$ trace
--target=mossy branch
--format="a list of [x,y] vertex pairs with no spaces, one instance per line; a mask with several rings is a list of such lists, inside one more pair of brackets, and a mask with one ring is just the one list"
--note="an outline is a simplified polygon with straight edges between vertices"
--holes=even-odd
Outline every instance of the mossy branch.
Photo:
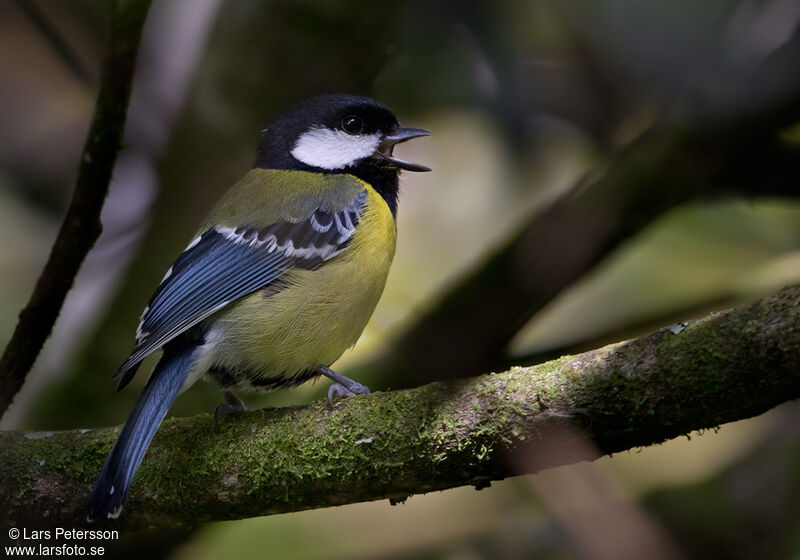
[[57,318],[67,294],[83,261],[102,231],[100,215],[108,190],[113,168],[122,143],[122,138],[139,42],[150,0],[119,0],[114,3],[109,42],[103,66],[101,83],[93,118],[82,154],[77,182],[71,203],[44,268],[37,282],[29,302],[20,314],[19,322],[0,360],[0,417],[4,413],[23,384],[26,376],[35,361]]
[[[414,389],[352,397],[330,411],[323,401],[300,407],[261,410],[227,418],[217,428],[209,415],[167,420],[159,430],[135,480],[122,517],[113,524],[119,528],[173,527],[381,499],[401,500],[410,495],[466,485],[486,486],[490,481],[659,442],[696,430],[756,415],[800,395],[800,285],[762,300],[635,339],[535,366],[467,379],[435,383]],[[118,428],[42,433],[0,432],[0,498],[3,526],[72,526],[81,524],[90,487],[118,433]]]

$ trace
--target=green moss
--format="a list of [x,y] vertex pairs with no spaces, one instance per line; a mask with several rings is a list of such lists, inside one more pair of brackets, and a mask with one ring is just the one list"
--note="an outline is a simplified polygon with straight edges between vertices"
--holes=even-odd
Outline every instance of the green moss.
[[[756,413],[800,394],[800,364],[796,349],[800,343],[799,312],[792,302],[800,298],[800,289],[694,323],[676,335],[664,330],[639,339],[536,366],[471,379],[437,383],[407,391],[366,395],[347,399],[330,411],[323,400],[308,406],[265,410],[228,417],[217,427],[209,415],[167,420],[158,432],[131,489],[123,520],[136,526],[189,524],[382,498],[397,498],[419,492],[467,484],[479,485],[511,474],[504,457],[521,445],[533,444],[551,427],[583,428],[603,451],[612,452],[648,444]],[[21,434],[0,434],[0,496],[10,505],[7,523],[33,519],[29,504],[46,504],[52,522],[72,522],[81,515],[82,497],[60,509],[65,495],[86,496],[116,436],[115,428],[88,432],[60,432],[38,439],[25,439]]]

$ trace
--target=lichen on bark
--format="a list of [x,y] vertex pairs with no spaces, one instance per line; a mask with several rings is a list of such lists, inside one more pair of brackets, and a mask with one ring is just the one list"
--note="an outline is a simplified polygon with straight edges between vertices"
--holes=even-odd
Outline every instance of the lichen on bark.
[[[518,367],[473,378],[434,383],[405,391],[375,393],[347,399],[331,410],[323,400],[304,406],[260,410],[231,417],[216,426],[209,414],[166,420],[157,434],[135,480],[121,518],[112,524],[124,528],[174,527],[380,499],[401,500],[410,495],[466,485],[485,487],[490,481],[651,444],[697,430],[752,416],[800,395],[800,287],[791,287],[773,296],[672,329],[668,327],[639,338],[530,367]],[[0,499],[4,524],[30,527],[80,525],[88,492],[118,432],[118,428],[37,433],[0,432]]]

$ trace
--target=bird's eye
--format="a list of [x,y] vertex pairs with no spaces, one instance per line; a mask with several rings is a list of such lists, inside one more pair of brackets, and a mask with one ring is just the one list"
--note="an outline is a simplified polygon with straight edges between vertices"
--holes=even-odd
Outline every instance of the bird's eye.
[[360,117],[353,115],[346,117],[342,120],[341,125],[342,130],[351,135],[356,135],[362,132],[364,125],[363,121]]

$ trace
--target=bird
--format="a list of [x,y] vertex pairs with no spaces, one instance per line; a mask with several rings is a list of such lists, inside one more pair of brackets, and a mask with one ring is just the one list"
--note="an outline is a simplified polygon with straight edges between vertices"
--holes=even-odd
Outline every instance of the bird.
[[215,409],[215,418],[248,409],[234,391],[251,389],[266,390],[295,386],[323,375],[332,380],[328,400],[370,392],[367,387],[329,368],[360,337],[383,291],[395,250],[400,171],[425,172],[431,168],[393,156],[395,144],[432,134],[424,129],[400,126],[392,110],[368,97],[342,93],[318,95],[293,105],[270,120],[261,135],[253,168],[225,193],[165,275],[141,315],[132,352],[116,373],[119,391],[131,381],[144,358],[160,349],[161,355],[107,459],[88,499],[87,520],[118,518],[136,472],[153,437],[178,394],[205,376],[220,386],[224,403]]

